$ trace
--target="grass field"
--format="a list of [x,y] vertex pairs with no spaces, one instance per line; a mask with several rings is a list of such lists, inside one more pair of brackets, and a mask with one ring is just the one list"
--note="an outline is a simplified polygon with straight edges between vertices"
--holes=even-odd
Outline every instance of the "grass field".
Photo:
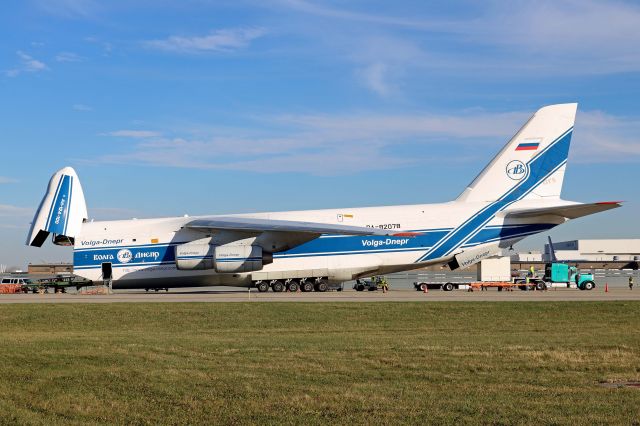
[[640,422],[640,389],[625,388],[611,389],[598,386],[599,381],[640,380],[640,302],[506,303],[416,303],[308,303],[4,305],[0,307],[0,423],[73,424],[102,423],[165,424],[277,423],[310,424],[326,423],[354,424],[441,423],[631,424]]

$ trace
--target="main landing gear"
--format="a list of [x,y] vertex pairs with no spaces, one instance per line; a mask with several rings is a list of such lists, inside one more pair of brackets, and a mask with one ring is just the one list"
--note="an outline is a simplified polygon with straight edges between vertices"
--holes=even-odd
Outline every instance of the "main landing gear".
[[310,277],[306,278],[281,280],[264,280],[254,281],[252,286],[262,293],[267,292],[271,288],[273,292],[284,292],[282,291],[295,292],[299,291],[306,292],[310,292],[314,291],[321,292],[325,292],[329,290],[329,283],[327,277]]

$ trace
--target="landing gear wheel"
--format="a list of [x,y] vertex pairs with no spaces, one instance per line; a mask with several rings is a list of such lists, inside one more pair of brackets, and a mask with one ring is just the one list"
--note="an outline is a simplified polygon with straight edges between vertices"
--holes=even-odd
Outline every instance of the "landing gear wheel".
[[314,290],[314,286],[312,282],[308,281],[303,281],[305,282],[301,283],[301,290],[304,292],[311,292]]
[[326,280],[320,280],[320,281],[316,283],[315,288],[316,291],[321,292],[326,292],[328,289],[328,284]]
[[452,291],[454,289],[454,285],[451,283],[445,283],[442,288],[445,291]]
[[298,283],[295,281],[290,281],[287,286],[288,291],[291,292],[296,292],[298,291],[300,287]]
[[269,290],[269,286],[267,282],[262,281],[260,282],[259,282],[255,285],[259,292],[266,292]]
[[280,281],[274,281],[271,286],[273,291],[276,292],[280,292],[284,291],[285,287],[283,283]]
[[587,281],[583,283],[583,289],[586,290],[593,290],[595,287],[595,283],[591,281]]

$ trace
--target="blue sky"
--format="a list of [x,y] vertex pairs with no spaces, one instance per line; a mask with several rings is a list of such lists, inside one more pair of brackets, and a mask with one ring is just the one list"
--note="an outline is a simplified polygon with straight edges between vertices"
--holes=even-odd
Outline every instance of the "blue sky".
[[[41,250],[24,247],[25,232],[52,172],[68,164],[76,168],[83,183],[91,217],[102,219],[439,202],[455,197],[534,111],[545,104],[576,101],[580,104],[563,196],[578,201],[627,200],[625,208],[569,223],[551,232],[553,238],[640,237],[638,196],[640,192],[640,7],[636,2],[583,0],[455,2],[397,1],[165,1],[32,0],[5,4],[0,19],[0,143],[4,154],[0,174],[0,264],[25,265],[29,262],[70,260],[70,251],[53,246]],[[521,248],[539,248],[543,237],[521,242]]]

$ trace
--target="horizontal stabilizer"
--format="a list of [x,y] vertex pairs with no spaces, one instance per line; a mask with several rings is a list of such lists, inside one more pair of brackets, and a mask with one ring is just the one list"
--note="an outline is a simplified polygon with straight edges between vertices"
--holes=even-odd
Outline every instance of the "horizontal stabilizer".
[[547,215],[551,215],[563,217],[569,219],[573,219],[597,213],[616,208],[621,207],[621,202],[615,201],[611,202],[604,202],[581,204],[573,204],[562,206],[538,208],[526,209],[519,209],[509,210],[505,212],[505,218],[528,218]]
[[284,232],[318,234],[358,235],[363,236],[371,235],[380,236],[392,235],[392,232],[376,228],[320,223],[296,221],[253,218],[237,217],[216,217],[209,219],[197,219],[187,224],[186,227],[194,230],[211,231],[229,231],[252,232],[258,233],[267,232]]

